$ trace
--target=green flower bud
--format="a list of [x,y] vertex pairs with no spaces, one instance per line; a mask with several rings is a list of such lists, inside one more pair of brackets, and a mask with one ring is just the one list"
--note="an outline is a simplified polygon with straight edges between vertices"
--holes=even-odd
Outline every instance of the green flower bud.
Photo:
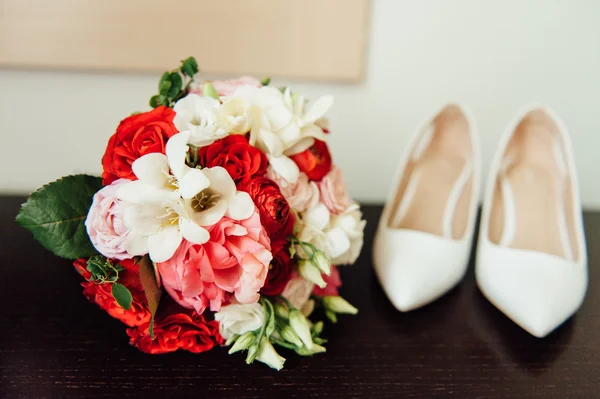
[[281,370],[285,362],[285,358],[282,357],[278,354],[269,340],[265,339],[261,344],[256,359],[272,368],[277,370]]
[[313,345],[311,349],[309,349],[304,347],[296,349],[296,351],[299,355],[306,356],[310,356],[315,354],[320,353],[326,352],[326,348],[320,345],[314,344]]
[[321,288],[323,288],[328,284],[324,280],[319,269],[309,260],[301,259],[298,264],[298,271],[301,276],[307,280],[315,284]]
[[228,353],[231,354],[243,350],[248,349],[255,339],[255,336],[253,332],[246,332],[237,339],[234,344],[230,349]]
[[281,331],[281,335],[284,340],[293,344],[298,347],[300,347],[304,346],[303,342],[293,329],[288,325],[286,325]]
[[324,305],[326,309],[336,313],[351,314],[358,314],[358,309],[353,306],[340,296],[325,296],[322,300]]
[[204,82],[202,94],[205,97],[211,97],[215,99],[219,98],[218,94],[211,82]]
[[280,303],[276,303],[274,306],[275,312],[278,316],[284,319],[288,319],[289,317],[289,312],[286,306]]
[[320,321],[312,325],[311,332],[313,337],[319,336],[322,332],[324,325],[323,321]]
[[290,310],[289,325],[298,336],[306,348],[311,349],[313,344],[310,329],[308,322],[302,313],[296,309]]
[[313,256],[312,259],[313,264],[317,267],[320,271],[329,276],[331,273],[331,263],[330,261],[325,254],[321,251],[316,251]]

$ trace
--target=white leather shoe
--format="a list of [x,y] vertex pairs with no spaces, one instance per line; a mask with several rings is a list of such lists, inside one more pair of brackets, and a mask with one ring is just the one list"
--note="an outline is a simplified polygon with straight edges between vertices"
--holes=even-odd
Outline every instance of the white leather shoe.
[[408,311],[424,305],[438,298],[458,283],[464,275],[470,254],[478,203],[480,182],[480,150],[474,124],[469,112],[462,106],[451,104],[441,109],[436,115],[414,134],[406,154],[399,164],[394,184],[380,220],[374,246],[374,265],[381,284],[391,302],[401,311]]
[[587,287],[587,259],[581,206],[571,144],[567,129],[553,111],[545,107],[529,106],[517,117],[504,134],[492,165],[484,200],[477,253],[476,278],[481,291],[494,305],[525,330],[537,337],[544,337],[570,317],[581,306]]

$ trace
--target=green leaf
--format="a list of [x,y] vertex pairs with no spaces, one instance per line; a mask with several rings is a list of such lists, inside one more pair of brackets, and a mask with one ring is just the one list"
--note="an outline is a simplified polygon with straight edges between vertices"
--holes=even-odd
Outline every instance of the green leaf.
[[183,87],[183,82],[182,78],[180,74],[176,72],[172,72],[170,77],[170,81],[171,85],[167,95],[170,98],[175,98],[181,91]]
[[148,256],[144,256],[139,262],[139,272],[141,284],[148,302],[148,306],[152,316],[150,323],[149,332],[151,338],[154,339],[153,329],[154,327],[154,319],[160,300],[162,294],[162,290],[158,286],[154,269],[154,266]]
[[198,66],[197,62],[194,57],[190,57],[182,61],[181,72],[190,77],[193,77],[198,71]]
[[159,100],[159,95],[155,95],[150,98],[149,105],[154,108],[158,107],[158,106],[162,105]]
[[266,77],[260,82],[262,86],[266,86],[270,84],[271,80],[271,78],[270,77]]
[[32,194],[22,206],[20,211],[16,218],[17,223],[33,233],[34,238],[39,241],[42,245],[56,255],[68,259],[86,258],[98,254],[89,238],[84,223],[95,193],[102,188],[102,182],[100,178],[87,175],[75,175],[65,177],[44,186]]
[[113,283],[111,290],[113,296],[117,302],[123,309],[128,310],[130,309],[133,298],[131,293],[128,288],[121,284],[117,283]]
[[160,88],[163,84],[165,81],[169,80],[170,72],[167,71],[163,73],[159,81],[159,82],[158,86],[160,90]]
[[168,93],[169,89],[171,88],[172,84],[169,80],[165,80],[167,81],[162,82],[159,88],[159,92],[162,94],[164,94]]

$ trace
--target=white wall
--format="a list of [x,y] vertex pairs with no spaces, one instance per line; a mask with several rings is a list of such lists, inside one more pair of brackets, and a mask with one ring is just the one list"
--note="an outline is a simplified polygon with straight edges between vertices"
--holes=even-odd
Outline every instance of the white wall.
[[[380,201],[384,199],[398,158],[414,128],[444,101],[455,99],[468,102],[476,115],[481,132],[485,169],[503,129],[521,105],[532,100],[548,103],[564,118],[572,133],[581,183],[582,198],[588,207],[600,207],[599,161],[600,157],[600,43],[600,1],[590,0],[374,0],[366,81],[356,86],[312,84],[276,80],[275,84],[292,84],[295,89],[313,98],[329,92],[337,97],[330,117],[333,128],[331,142],[335,159],[345,171],[352,194],[361,200]],[[0,130],[2,137],[0,148],[0,190],[4,192],[25,192],[62,175],[81,172],[100,173],[100,161],[106,142],[120,119],[134,111],[146,109],[147,99],[154,93],[158,75],[130,75],[2,70],[0,74]],[[203,56],[196,54],[201,65]]]

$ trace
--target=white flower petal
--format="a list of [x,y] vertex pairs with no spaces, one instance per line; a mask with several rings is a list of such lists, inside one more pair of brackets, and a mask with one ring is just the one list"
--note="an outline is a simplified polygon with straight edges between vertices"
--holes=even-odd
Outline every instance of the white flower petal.
[[313,123],[320,118],[326,114],[326,113],[332,105],[334,100],[333,96],[327,95],[329,96],[323,96],[316,100],[307,113],[305,114],[304,119],[307,123]]
[[153,262],[165,262],[171,258],[181,243],[182,239],[182,235],[178,226],[174,225],[170,225],[161,229],[157,234],[151,235],[148,239],[149,255]]
[[287,181],[292,184],[296,183],[299,177],[300,171],[296,163],[291,159],[286,156],[275,157],[267,154],[267,157],[273,170]]
[[209,226],[213,225],[219,221],[226,214],[228,206],[228,202],[224,200],[219,200],[215,205],[208,209],[203,211],[199,212],[193,214],[193,220],[201,226]]
[[277,135],[270,131],[266,129],[260,128],[258,137],[259,143],[262,148],[266,153],[271,154],[275,156],[280,156],[283,152],[283,145],[281,139]]
[[301,139],[301,129],[296,123],[292,123],[287,126],[279,131],[277,133],[283,143],[285,144],[286,148],[292,145],[296,142]]
[[125,244],[125,248],[128,254],[135,256],[143,256],[149,253],[148,246],[148,239],[141,232],[136,230],[131,230],[127,236]]
[[220,194],[224,200],[229,201],[235,196],[237,190],[236,189],[235,183],[225,168],[216,166],[218,167],[206,168],[201,170],[210,181],[210,188]]
[[187,144],[191,133],[188,131],[176,134],[167,141],[166,148],[166,156],[167,156],[169,165],[174,176],[178,179],[182,178],[186,169],[190,168],[185,165],[185,159],[188,148]]
[[327,135],[323,132],[322,128],[315,124],[311,124],[304,127],[301,132],[301,136],[304,138],[305,137],[313,137],[322,141],[326,141],[327,139]]
[[313,227],[319,230],[324,230],[329,223],[330,219],[330,214],[327,208],[323,203],[318,203],[315,207],[311,208],[305,212],[303,219],[304,223]]
[[244,220],[250,217],[254,212],[255,206],[251,198],[248,193],[239,191],[241,192],[237,192],[233,199],[229,202],[229,206],[227,212],[227,216],[235,220]]
[[273,130],[276,131],[288,125],[291,121],[293,116],[291,112],[286,108],[284,104],[280,104],[268,110],[266,114],[267,117]]
[[326,232],[327,241],[330,258],[336,258],[342,255],[350,249],[351,244],[349,239],[346,233],[340,228],[334,228]]
[[161,227],[161,222],[160,218],[165,214],[164,208],[157,204],[143,204],[139,205],[132,205],[125,208],[123,216],[123,220],[127,228],[139,231],[145,234],[153,234],[159,231]]
[[117,196],[119,200],[128,202],[136,204],[140,203],[149,198],[155,194],[157,190],[154,186],[147,184],[139,180],[121,184],[117,191]]
[[205,229],[194,222],[186,218],[180,218],[180,227],[182,234],[183,238],[192,243],[197,244],[204,244],[209,240],[210,236],[209,232]]
[[208,177],[204,174],[202,170],[196,169],[189,169],[182,178],[179,182],[179,191],[182,198],[187,199],[193,198],[197,194],[203,190],[210,186],[210,181]]
[[301,139],[291,146],[287,148],[283,153],[287,156],[291,156],[302,152],[306,150],[312,146],[316,140],[312,137],[306,137]]
[[154,187],[159,188],[163,187],[168,181],[169,169],[167,158],[163,153],[151,153],[143,156],[134,161],[132,165],[132,170],[139,180]]

